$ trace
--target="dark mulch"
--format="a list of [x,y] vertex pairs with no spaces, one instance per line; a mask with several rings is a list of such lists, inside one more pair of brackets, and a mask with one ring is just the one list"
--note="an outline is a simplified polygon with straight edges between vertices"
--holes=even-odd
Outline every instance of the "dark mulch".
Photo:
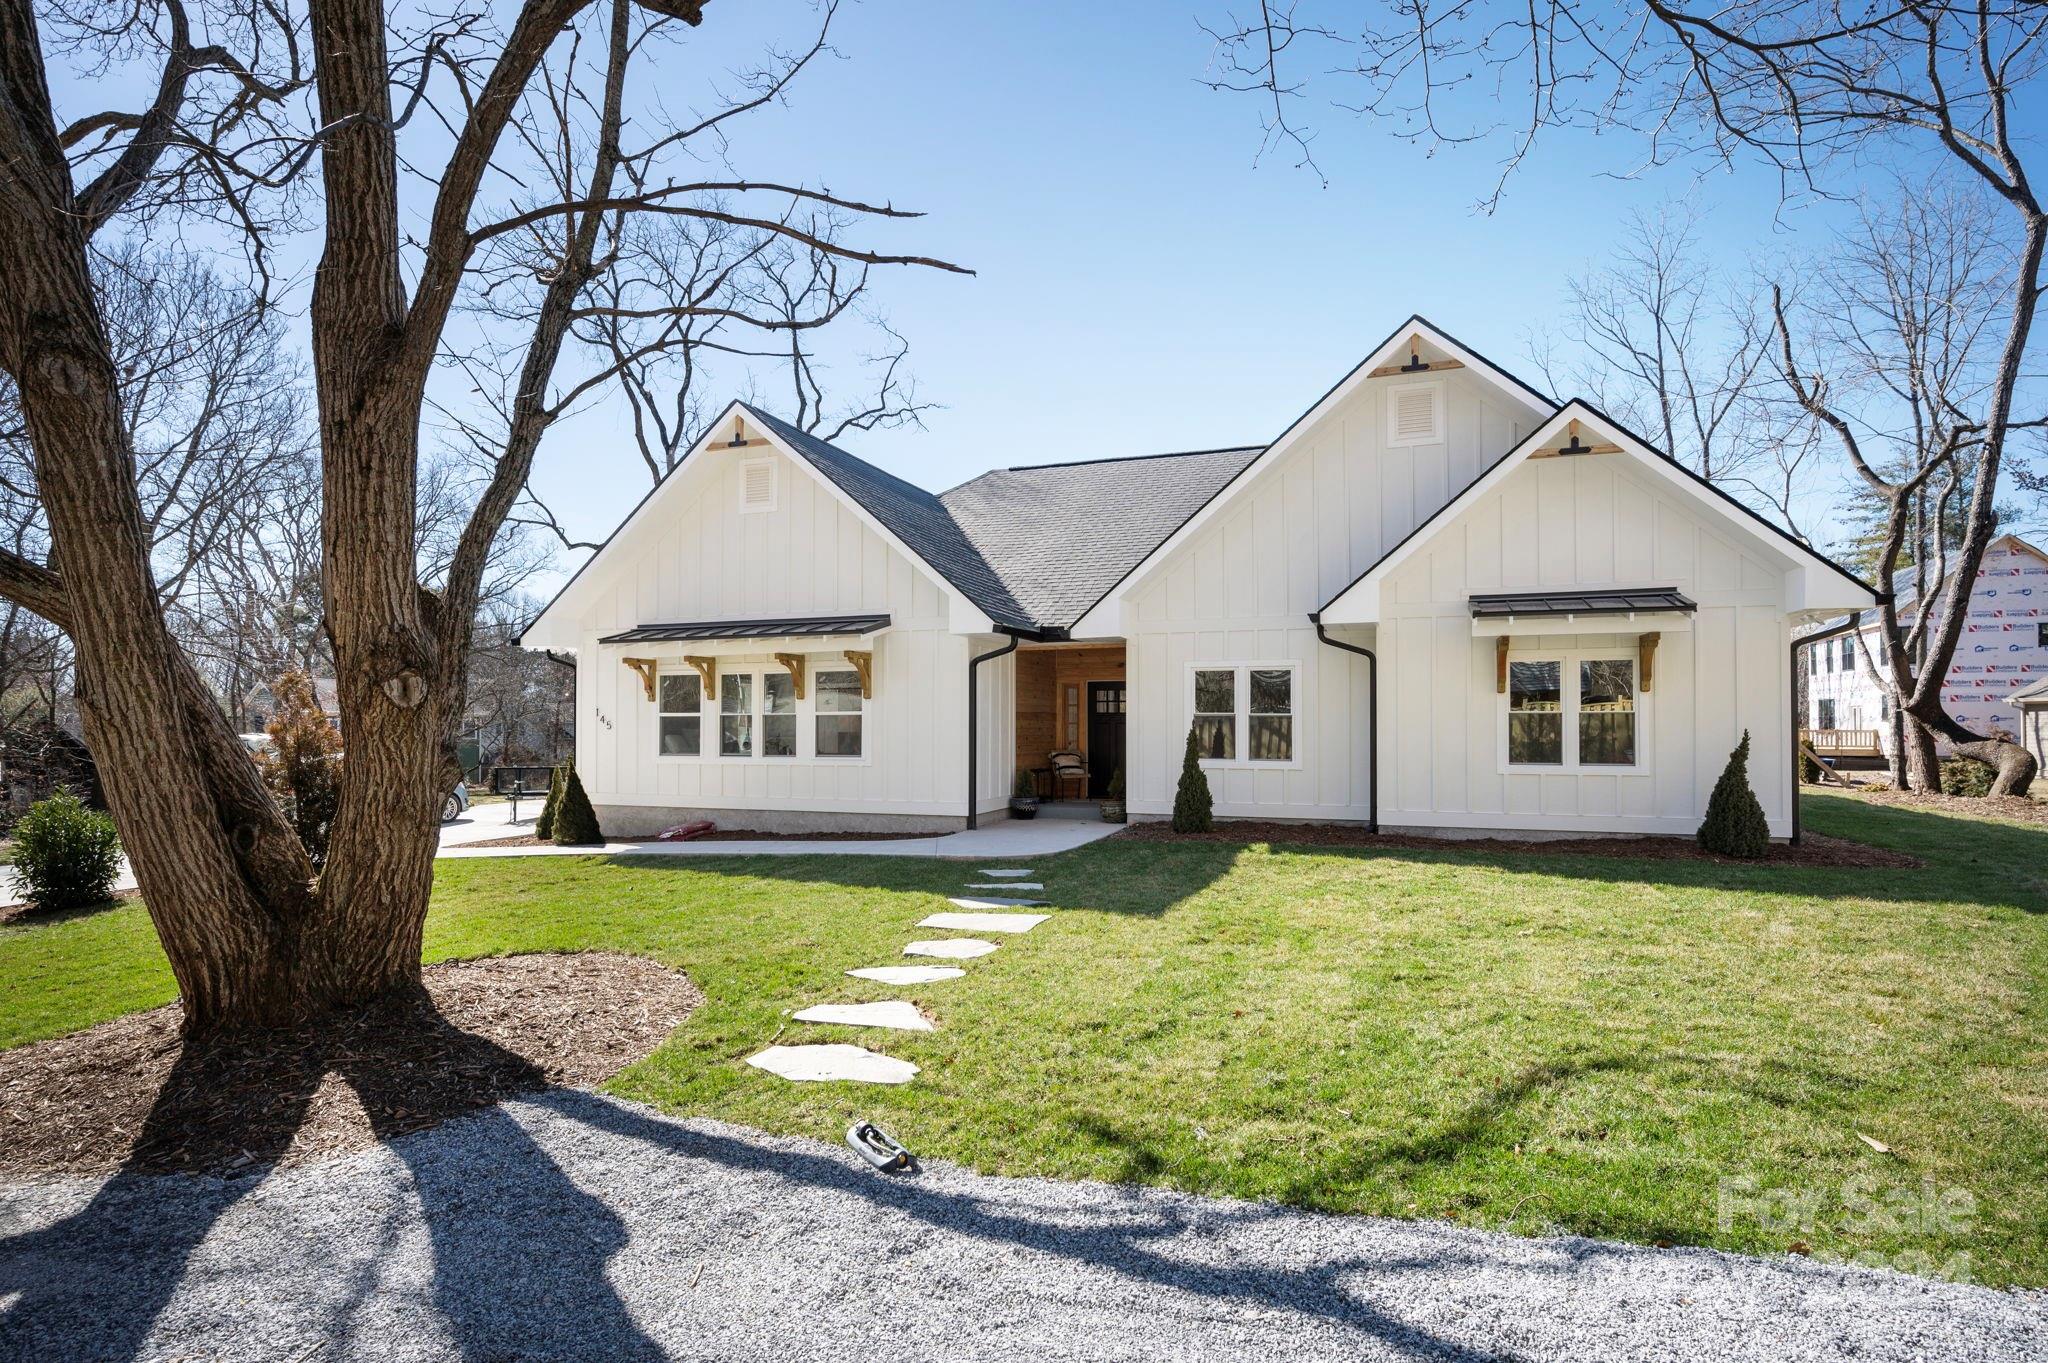
[[[748,841],[891,841],[929,838],[939,835],[929,832],[909,833],[863,832],[777,833],[747,831],[734,829],[715,831],[689,841],[704,842]],[[511,847],[544,845],[541,840],[531,834],[465,843],[460,847]],[[589,845],[589,850],[596,853],[629,845],[628,840],[609,840],[605,843]],[[630,840],[641,844],[655,839]]]
[[1864,788],[1855,793],[1870,803],[1909,808],[1923,808],[1939,812],[1972,815],[2048,825],[2048,803],[2029,796],[1963,797],[1926,793],[1902,792],[1892,789],[1879,790]]
[[426,991],[303,1027],[208,1044],[181,1045],[177,1004],[115,1020],[68,1036],[0,1053],[0,1173],[215,1172],[308,1161],[366,1147],[513,1096],[555,1085],[593,1085],[652,1051],[703,999],[686,977],[644,958],[594,953],[529,955],[431,965],[424,972]]
[[1539,857],[1592,856],[1624,859],[1705,861],[1733,865],[1759,864],[1848,868],[1919,868],[1926,863],[1905,853],[1812,833],[1803,833],[1800,847],[1774,843],[1763,862],[1744,862],[1704,852],[1693,839],[1665,836],[1525,840],[1502,838],[1456,839],[1368,832],[1363,825],[1232,820],[1218,823],[1206,834],[1177,834],[1166,821],[1134,823],[1113,837],[1133,841],[1250,843],[1516,854]]

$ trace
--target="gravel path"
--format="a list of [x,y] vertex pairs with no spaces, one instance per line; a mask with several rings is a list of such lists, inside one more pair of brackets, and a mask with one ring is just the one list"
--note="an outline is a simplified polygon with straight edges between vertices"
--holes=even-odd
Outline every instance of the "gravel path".
[[1383,1358],[2016,1360],[2048,1357],[2048,1299],[1857,1270],[1565,1239],[1539,1240],[1102,1185],[991,1178],[944,1166],[895,1181],[866,1171],[845,1148],[690,1121],[579,1091],[553,1091],[326,1163],[241,1179],[142,1178],[0,1187],[0,1359],[262,1360],[1049,1359]]

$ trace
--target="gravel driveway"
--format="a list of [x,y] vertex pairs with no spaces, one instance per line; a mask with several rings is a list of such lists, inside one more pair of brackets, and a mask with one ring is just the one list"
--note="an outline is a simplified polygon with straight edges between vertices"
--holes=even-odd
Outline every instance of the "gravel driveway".
[[1100,1185],[986,1177],[943,1166],[897,1181],[867,1172],[844,1148],[663,1116],[583,1091],[553,1091],[332,1162],[226,1181],[165,1177],[0,1188],[0,1358],[289,1360],[1046,1359],[1390,1358],[2015,1360],[2048,1358],[2048,1298],[1941,1284],[1891,1274],[1567,1239],[1541,1240]]

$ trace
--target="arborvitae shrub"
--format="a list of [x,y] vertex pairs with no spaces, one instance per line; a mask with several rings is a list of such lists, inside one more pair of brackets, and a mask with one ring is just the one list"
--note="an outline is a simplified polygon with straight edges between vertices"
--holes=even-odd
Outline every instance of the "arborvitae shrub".
[[551,769],[548,791],[534,825],[534,836],[541,841],[551,841],[562,785],[562,768],[558,766]]
[[597,817],[571,761],[564,769],[560,785],[560,793],[553,820],[552,841],[558,845],[578,845],[599,844],[604,841]]
[[324,866],[332,824],[338,810],[343,739],[321,709],[313,679],[304,671],[292,670],[279,677],[272,689],[278,710],[266,728],[271,747],[258,756],[258,766],[266,784],[284,808],[304,848],[316,867]]
[[1710,852],[1742,859],[1760,859],[1768,853],[1769,833],[1764,813],[1748,781],[1747,770],[1750,736],[1746,729],[1741,741],[1733,751],[1711,795],[1705,818],[1697,834],[1699,846]]
[[1213,826],[1213,801],[1206,775],[1200,766],[1200,752],[1196,730],[1191,725],[1185,748],[1183,766],[1177,789],[1171,826],[1180,833],[1198,833],[1210,831]]

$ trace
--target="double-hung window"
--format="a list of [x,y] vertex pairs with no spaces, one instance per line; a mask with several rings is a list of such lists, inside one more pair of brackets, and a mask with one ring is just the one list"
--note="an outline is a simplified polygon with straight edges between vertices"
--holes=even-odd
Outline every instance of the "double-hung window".
[[1504,706],[1503,759],[1510,769],[1566,771],[1640,770],[1644,767],[1636,656],[1604,650],[1510,656]]
[[693,674],[664,674],[659,677],[658,698],[658,752],[664,756],[698,756],[701,752],[702,704],[703,683],[700,676]]
[[1292,663],[1230,665],[1200,664],[1191,669],[1190,710],[1198,751],[1204,760],[1218,763],[1289,764],[1295,760],[1297,736],[1294,724],[1298,699],[1298,668]]
[[818,757],[858,757],[862,755],[863,727],[863,701],[858,675],[851,671],[820,671],[812,679],[815,701],[815,752]]

